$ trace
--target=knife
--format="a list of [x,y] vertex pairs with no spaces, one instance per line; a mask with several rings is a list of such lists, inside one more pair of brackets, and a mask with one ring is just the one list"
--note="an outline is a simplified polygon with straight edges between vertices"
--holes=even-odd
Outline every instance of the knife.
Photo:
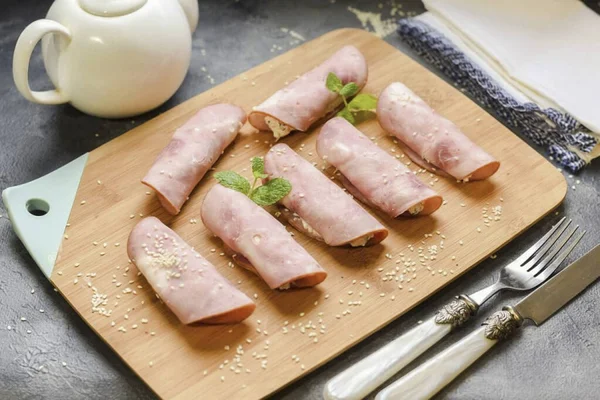
[[375,400],[428,399],[448,384],[499,341],[508,337],[528,319],[533,321],[538,326],[542,324],[555,313],[600,277],[600,243],[595,248],[567,267],[543,285],[512,307],[508,306],[487,318],[479,329],[413,370],[378,393]]

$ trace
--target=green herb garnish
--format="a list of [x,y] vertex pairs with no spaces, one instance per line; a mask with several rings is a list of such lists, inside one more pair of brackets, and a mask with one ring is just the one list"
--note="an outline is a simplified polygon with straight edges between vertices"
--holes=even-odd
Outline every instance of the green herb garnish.
[[260,186],[256,187],[257,181],[269,177],[264,172],[264,159],[260,157],[255,157],[251,160],[252,166],[252,171],[254,178],[252,185],[247,179],[233,171],[221,171],[214,174],[215,179],[222,185],[226,187],[237,191],[247,196],[259,206],[268,206],[276,203],[284,197],[290,192],[292,187],[289,181],[282,178],[275,178]]
[[[357,116],[367,114],[371,114],[375,113],[377,105],[377,97],[370,94],[360,94],[356,95],[359,90],[358,84],[350,82],[345,85],[342,82],[334,73],[330,72],[327,77],[326,82],[326,87],[332,92],[340,95],[344,104],[344,108],[336,114],[354,125],[357,121]],[[352,96],[356,96],[352,100],[348,101]]]

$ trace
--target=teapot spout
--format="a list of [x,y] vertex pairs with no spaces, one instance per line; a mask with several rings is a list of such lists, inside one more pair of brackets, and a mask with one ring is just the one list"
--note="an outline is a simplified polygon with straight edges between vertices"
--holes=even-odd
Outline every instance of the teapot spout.
[[178,0],[178,1],[182,8],[185,14],[189,24],[191,33],[192,33],[196,30],[198,23],[199,13],[197,0]]

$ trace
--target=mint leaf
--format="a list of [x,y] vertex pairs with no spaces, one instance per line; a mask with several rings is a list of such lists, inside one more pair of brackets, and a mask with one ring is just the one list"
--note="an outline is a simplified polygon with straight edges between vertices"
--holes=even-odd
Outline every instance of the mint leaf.
[[346,98],[349,98],[355,95],[360,90],[359,86],[355,83],[354,82],[350,82],[344,86],[343,87],[338,93]]
[[268,175],[264,173],[264,159],[261,157],[255,157],[251,160],[252,164],[252,168],[253,176],[257,179],[263,179],[268,177]]
[[260,206],[266,206],[274,204],[283,198],[290,192],[292,187],[289,181],[282,178],[274,178],[263,185],[255,189],[250,196],[251,200]]
[[326,82],[326,86],[330,91],[338,94],[343,87],[344,86],[342,82],[334,73],[330,72],[327,77]]
[[345,119],[352,124],[355,124],[355,119],[353,115],[349,110],[348,108],[344,108],[336,114],[336,115]]
[[219,171],[213,175],[218,182],[225,187],[235,190],[247,196],[250,191],[251,187],[247,179],[240,175],[232,171]]
[[378,98],[370,94],[361,93],[352,99],[348,105],[349,110],[352,112],[365,111],[369,111],[373,112],[377,109],[377,104]]

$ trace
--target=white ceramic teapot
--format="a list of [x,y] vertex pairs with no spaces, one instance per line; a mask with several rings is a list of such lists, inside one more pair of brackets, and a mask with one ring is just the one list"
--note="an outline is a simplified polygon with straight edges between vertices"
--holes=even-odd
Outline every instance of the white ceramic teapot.
[[[20,93],[30,101],[43,104],[59,104],[68,102],[81,111],[92,115],[109,118],[121,118],[140,114],[159,106],[171,97],[181,84],[189,67],[191,52],[191,33],[195,30],[198,20],[198,5],[196,0],[56,0],[49,9],[46,19],[37,20],[28,26],[21,34],[15,48],[13,63],[13,78]],[[56,89],[42,92],[30,90],[28,79],[29,61],[34,48],[42,38],[42,52],[46,70]]]

